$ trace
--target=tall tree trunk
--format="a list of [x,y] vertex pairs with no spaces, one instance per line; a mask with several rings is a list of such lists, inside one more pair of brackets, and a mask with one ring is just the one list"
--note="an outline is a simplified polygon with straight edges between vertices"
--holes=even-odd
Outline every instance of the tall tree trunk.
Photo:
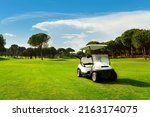
[[143,47],[143,58],[146,59],[146,49],[147,48]]
[[112,53],[112,58],[114,58],[114,52],[112,50],[111,55]]
[[43,60],[43,56],[42,47],[41,50],[41,60]]
[[149,58],[150,56],[150,47],[149,49]]
[[40,55],[42,61],[43,60],[43,56],[42,47],[42,43],[39,47],[40,51]]
[[131,56],[133,59],[133,47],[131,45]]

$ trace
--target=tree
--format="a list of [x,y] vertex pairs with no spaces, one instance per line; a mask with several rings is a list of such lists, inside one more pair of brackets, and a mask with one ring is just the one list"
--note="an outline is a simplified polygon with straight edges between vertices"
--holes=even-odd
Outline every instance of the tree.
[[150,30],[148,30],[148,35],[147,33],[148,37],[147,35],[148,41],[147,43],[149,54],[150,57]]
[[18,54],[19,56],[23,56],[23,54],[26,49],[25,47],[18,47]]
[[18,50],[19,46],[15,44],[12,44],[10,48],[9,49],[11,56],[15,56],[13,57],[18,56]]
[[122,40],[122,37],[120,36],[115,39],[116,48],[115,46],[116,50],[116,53],[120,55],[120,56],[123,55],[127,55],[126,52],[127,54],[126,49],[126,48],[123,44],[121,40]]
[[[122,35],[118,37],[114,40],[109,41],[107,42],[101,43],[96,41],[92,41],[87,44],[87,45],[92,44],[104,44],[108,45],[104,48],[98,51],[101,53],[108,53],[113,56],[123,56],[121,55],[126,56],[131,55],[133,58],[133,55],[141,55],[143,54],[144,59],[146,56],[144,55],[148,55],[148,52],[150,56],[150,30],[136,29],[131,29],[126,31],[122,34]],[[96,53],[95,50],[94,53]]]
[[42,49],[43,45],[47,43],[49,40],[50,38],[51,37],[44,33],[37,33],[39,34],[35,34],[30,37],[28,41],[28,45],[29,44],[32,46],[39,48],[40,52],[41,60],[43,60]]
[[57,51],[55,47],[51,47],[49,48],[50,52],[50,57],[53,58],[54,58],[57,53]]
[[95,44],[101,44],[97,41],[91,41],[86,44],[86,45]]
[[76,53],[76,57],[80,59],[84,56],[86,56],[86,55],[83,51],[79,51]]
[[71,48],[66,48],[66,55],[69,56],[70,56],[72,52],[75,52],[75,50]]
[[143,57],[145,58],[146,52],[146,48],[149,48],[150,42],[150,31],[148,30],[140,30],[138,31],[137,31],[133,37],[133,42],[134,46],[138,49],[139,48],[141,48],[143,53]]
[[60,58],[64,57],[66,50],[63,48],[59,48],[58,47],[57,52]]
[[29,56],[31,60],[32,58],[33,57],[35,53],[33,48],[27,48],[24,52],[25,57],[26,56]]
[[0,51],[3,51],[4,50],[4,46],[6,43],[6,42],[2,34],[0,34]]
[[107,43],[107,47],[106,47],[110,55],[113,57],[115,56],[117,48],[116,44],[114,40],[109,41]]
[[133,38],[134,34],[140,29],[131,29],[126,31],[122,34],[122,36],[121,37],[123,45],[127,47],[129,50],[132,57],[133,55],[133,46],[134,48],[133,43]]
[[57,53],[57,50],[53,47],[49,47],[51,48],[43,48],[43,56],[51,58],[54,58]]

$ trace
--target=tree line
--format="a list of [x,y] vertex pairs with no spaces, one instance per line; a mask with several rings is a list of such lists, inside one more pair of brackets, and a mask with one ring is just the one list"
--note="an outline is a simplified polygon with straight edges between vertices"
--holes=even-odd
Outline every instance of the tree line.
[[43,57],[46,58],[71,58],[75,57],[75,54],[73,49],[71,48],[61,48],[55,49],[57,48],[53,47],[42,48],[42,59],[41,56],[41,50],[38,48],[29,48],[21,47],[15,44],[14,44],[9,48],[4,48],[6,49],[2,52],[1,50],[0,55],[3,56],[10,56],[16,58],[21,57],[19,58],[26,57],[27,57],[31,59],[34,58],[41,58],[43,61]]
[[4,38],[3,35],[0,35],[0,55],[6,56],[17,57],[29,57],[31,60],[34,56],[34,58],[40,57],[42,61],[44,56],[44,58],[53,58],[60,57],[58,58],[70,57],[72,57],[70,58],[75,57],[75,53],[74,55],[75,50],[71,48],[60,48],[56,49],[55,47],[48,47],[47,41],[48,42],[50,38],[50,36],[49,35],[42,33],[37,33],[39,34],[32,35],[29,39],[27,43],[35,48],[28,48],[22,47],[16,44],[12,44],[9,48],[5,48],[4,46],[6,43]]
[[[90,52],[92,53],[98,53],[109,54],[112,58],[123,57],[144,57],[142,58],[150,57],[150,30],[140,29],[131,29],[126,31],[119,36],[112,40],[105,42],[91,41],[86,45],[93,44],[103,44],[107,45],[107,46],[99,50],[96,50]],[[82,51],[81,53],[80,51],[79,54],[83,55]]]
[[104,51],[107,51],[110,55],[114,56],[118,57],[116,56],[125,57],[135,57],[140,56],[142,55],[145,59],[145,57],[150,56],[150,30],[140,29],[132,29],[125,31],[125,32],[114,40],[113,40],[106,42],[107,46],[108,47],[104,48]]
[[[150,56],[150,30],[140,29],[132,29],[128,30],[123,33],[118,37],[116,39],[105,42],[92,41],[86,44],[105,44],[108,45],[100,50],[95,51],[95,53],[106,53],[113,57],[133,57],[142,56],[145,58],[148,56]],[[74,49],[70,48],[60,48],[56,49],[55,47],[48,47],[48,46],[47,42],[49,41],[51,37],[48,35],[43,33],[39,33],[33,35],[29,38],[27,43],[32,46],[33,46],[33,48],[29,48],[21,47],[15,44],[11,45],[11,47],[10,48],[6,48],[4,47],[6,43],[6,42],[2,34],[0,34],[0,55],[10,56],[17,57],[27,57],[31,58],[36,57],[34,58],[40,57],[43,61],[43,57],[51,58],[55,58],[57,57],[61,58],[68,57],[79,57],[83,55],[83,52],[79,51],[77,53],[73,53],[76,51]]]

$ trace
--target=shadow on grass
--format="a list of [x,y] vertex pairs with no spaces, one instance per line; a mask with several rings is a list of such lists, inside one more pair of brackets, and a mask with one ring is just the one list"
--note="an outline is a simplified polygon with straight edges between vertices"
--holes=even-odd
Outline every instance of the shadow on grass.
[[0,58],[0,61],[9,60],[8,58]]
[[116,81],[112,82],[102,82],[105,84],[117,84],[126,85],[130,85],[138,87],[150,87],[150,83],[145,82],[131,79],[125,78],[121,79],[117,79]]

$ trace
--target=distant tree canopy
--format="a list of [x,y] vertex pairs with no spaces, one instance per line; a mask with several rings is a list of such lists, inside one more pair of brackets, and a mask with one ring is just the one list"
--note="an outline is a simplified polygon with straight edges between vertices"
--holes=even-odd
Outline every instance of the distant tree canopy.
[[85,45],[96,44],[100,44],[100,42],[96,41],[91,41],[89,42]]
[[[146,54],[150,53],[150,51],[148,53],[148,50],[150,50],[150,34],[150,30],[138,29],[131,29],[126,31],[121,35],[121,38],[120,38],[123,45],[124,45],[124,50],[125,48],[127,52],[128,50],[128,54],[132,56],[138,54],[139,52],[143,54],[143,58]],[[147,49],[147,53],[146,51]]]
[[[106,44],[107,46],[99,50],[93,51],[93,53],[102,53],[106,54],[107,53],[113,57],[132,57],[143,56],[145,59],[148,55],[150,58],[150,30],[140,29],[131,29],[124,32],[119,36],[112,40],[105,42],[91,41],[87,43],[87,45],[92,44]],[[0,34],[0,55],[5,55],[17,57],[19,56],[23,56],[32,58],[34,55],[35,59],[37,57],[41,57],[42,60],[44,58],[42,57],[54,58],[58,57],[62,58],[67,57],[76,57],[81,58],[79,57],[86,55],[81,51],[75,53],[75,50],[71,48],[60,48],[56,49],[55,47],[48,47],[48,42],[50,38],[51,37],[46,34],[42,33],[38,33],[38,34],[33,35],[29,38],[28,43],[29,44],[34,47],[37,47],[35,48],[30,48],[20,47],[19,45],[13,44],[12,44],[10,48],[6,49],[4,47],[5,43],[6,43],[4,38],[3,35]]]
[[[28,48],[22,47],[16,44],[12,44],[9,48],[5,48],[4,46],[5,44],[5,40],[3,36],[4,35],[0,35],[0,55],[11,56],[16,58],[17,57],[29,57],[31,60],[33,57],[38,58],[36,57],[41,57],[42,60],[44,58],[42,57],[51,58],[55,58],[59,57],[61,58],[68,57],[66,58],[71,57],[75,57],[75,50],[69,47],[70,48],[60,48],[56,49],[55,47],[48,47],[48,43],[46,42],[48,42],[50,38],[51,37],[44,33],[38,33],[33,35],[29,38],[27,43],[32,46],[36,48]],[[3,51],[5,52],[2,52]]]
[[43,48],[43,55],[44,57],[55,58],[56,54],[57,56],[57,51],[55,47],[46,47],[48,48]]
[[74,52],[75,52],[75,50],[71,48],[66,48],[66,50],[65,50],[67,55],[69,55]]
[[101,43],[102,42],[95,41],[91,41],[86,45],[93,44],[106,44],[107,46],[99,50],[93,52],[102,53],[107,53],[111,55],[113,57],[117,56],[128,57],[132,57],[140,55],[143,55],[144,58],[147,54],[148,55],[150,56],[150,30],[138,29],[131,29],[129,30],[128,30],[123,33],[118,37],[116,37],[116,39]]
[[[31,60],[34,56],[34,58],[40,57],[40,52],[39,48],[29,48],[21,47],[15,44],[12,44],[10,48],[6,49],[6,50],[3,55],[7,56],[11,56],[16,58],[17,57],[29,57]],[[55,47],[46,47],[48,48],[44,48],[42,49],[43,57],[48,58],[64,58],[64,57],[68,58],[68,57],[70,58],[75,57],[75,53],[71,53],[74,52],[72,48],[68,49],[69,48],[64,49],[66,48],[60,48],[56,49]],[[62,50],[64,51],[61,51]]]
[[125,56],[123,57],[129,56],[134,57],[132,56],[139,55],[143,55],[143,58],[144,56],[149,54],[150,57],[150,30],[138,29],[131,29],[126,31],[122,34],[122,35],[118,37],[114,40],[113,40],[106,42],[107,46],[106,48],[108,53],[113,56]]
[[0,34],[0,51],[4,51],[4,46],[6,43],[4,38],[2,34]]
[[17,56],[18,54],[19,46],[15,44],[11,45],[11,46],[9,50],[11,54],[11,56]]
[[47,43],[49,40],[50,38],[51,37],[44,33],[37,33],[39,34],[35,34],[30,37],[28,41],[28,45],[29,44],[34,47],[38,47],[40,51],[41,59],[42,60],[43,60],[42,49],[43,45]]
[[[133,35],[132,42],[133,46],[137,49],[141,49],[143,53],[143,56],[147,55],[146,54],[146,50],[148,50],[149,49],[150,51],[150,35],[150,31],[148,30],[139,30]],[[150,52],[149,50],[149,54]]]

